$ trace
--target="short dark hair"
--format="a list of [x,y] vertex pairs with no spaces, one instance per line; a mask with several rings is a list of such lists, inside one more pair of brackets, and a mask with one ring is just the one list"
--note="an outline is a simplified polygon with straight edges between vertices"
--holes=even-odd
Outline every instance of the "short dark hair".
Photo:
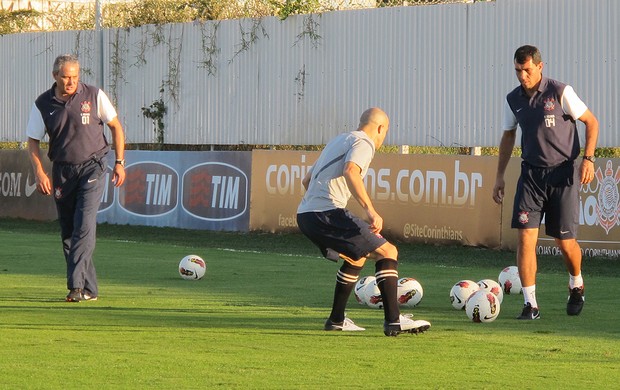
[[540,52],[538,48],[534,46],[530,45],[525,45],[518,48],[515,52],[514,57],[514,61],[519,64],[523,64],[527,62],[530,57],[534,64],[538,64],[542,61],[542,57]]
[[77,57],[77,56],[70,54],[63,54],[58,56],[55,60],[53,65],[53,69],[52,73],[54,74],[58,74],[60,70],[65,64],[70,63],[74,63],[79,65],[79,61]]

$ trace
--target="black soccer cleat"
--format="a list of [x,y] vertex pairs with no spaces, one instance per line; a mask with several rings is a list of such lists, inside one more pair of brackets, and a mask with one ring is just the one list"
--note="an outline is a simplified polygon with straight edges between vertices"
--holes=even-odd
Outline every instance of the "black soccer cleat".
[[571,316],[575,316],[580,314],[582,310],[584,303],[585,299],[584,294],[584,286],[578,287],[569,290],[569,295],[567,305],[567,314]]
[[522,312],[520,316],[517,317],[518,320],[536,320],[540,318],[540,316],[539,309],[537,308],[532,307],[530,303],[526,303],[528,304],[525,304]]
[[69,302],[79,302],[84,299],[82,293],[81,289],[75,288],[77,289],[71,289],[69,293],[66,297],[66,301]]

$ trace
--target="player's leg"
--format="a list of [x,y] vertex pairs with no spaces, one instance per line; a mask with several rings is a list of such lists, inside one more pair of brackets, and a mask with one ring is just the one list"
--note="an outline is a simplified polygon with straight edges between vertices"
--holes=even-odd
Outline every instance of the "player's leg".
[[580,246],[574,238],[570,240],[557,240],[560,241],[559,245],[562,251],[566,266],[569,272],[569,293],[566,310],[568,315],[579,315],[582,311],[585,300],[585,288],[581,270],[582,255]]
[[365,329],[356,325],[349,319],[345,317],[346,306],[350,296],[358,280],[365,261],[365,257],[354,262],[345,259],[336,276],[336,282],[333,299],[332,309],[330,315],[325,324],[325,330],[361,331]]
[[66,271],[67,289],[70,291],[66,298],[67,302],[79,302],[81,297],[80,291],[82,286],[77,284],[78,282],[74,279],[75,265],[71,260],[70,254],[71,254],[73,239],[73,216],[75,208],[75,195],[65,197],[61,200],[56,200],[56,205],[59,221],[61,233],[61,237],[66,265]]
[[98,287],[95,267],[92,259],[96,242],[96,218],[105,186],[104,180],[104,167],[97,162],[93,161],[86,163],[80,176],[80,183],[77,190],[74,228],[71,251],[69,255],[70,262],[75,266],[72,277],[79,286],[76,286],[87,292],[89,297],[98,297]]
[[562,252],[565,264],[569,274],[568,291],[569,289],[568,301],[566,305],[566,314],[571,315],[579,315],[583,308],[584,300],[584,285],[581,273],[581,263],[582,259],[581,248],[577,242],[577,231],[579,227],[579,163],[574,162],[561,165],[553,171],[553,178],[549,198],[547,216],[546,233],[550,236],[555,238],[555,242]]
[[[73,231],[73,216],[75,208],[75,196],[71,194],[70,195],[66,195],[61,199],[56,199],[55,202],[59,224],[64,257],[67,264],[67,272],[71,266],[71,265],[68,261],[71,250]],[[72,288],[72,286],[68,286],[68,288]],[[69,274],[66,276],[69,277]]]
[[366,260],[367,255],[388,242],[384,238],[375,234],[370,231],[367,223],[345,210],[340,209],[325,213],[321,216],[324,223],[330,229],[325,229],[318,226],[322,231],[321,240],[324,254],[335,251],[344,262],[337,274],[331,314],[325,325],[325,330],[333,330],[334,326],[342,326],[342,330],[365,330],[356,325],[349,319],[345,318],[346,305],[353,290]]
[[384,317],[385,321],[390,323],[394,322],[398,322],[400,315],[400,310],[398,304],[397,288],[398,274],[398,250],[393,244],[386,242],[371,254],[372,259],[376,259],[375,270],[376,283],[381,293],[384,311]]
[[581,270],[582,256],[581,249],[576,239],[561,240],[555,239],[562,252],[565,264],[569,273],[569,294],[567,304],[567,315],[579,315],[582,311],[585,299],[585,289]]
[[580,246],[576,239],[572,239],[562,240],[556,238],[555,240],[556,244],[561,250],[566,267],[570,275],[575,276],[580,275],[581,273],[582,255]]
[[583,307],[584,301],[584,285],[581,271],[582,259],[581,249],[576,239],[579,225],[579,182],[578,178],[579,172],[578,165],[574,162],[558,168],[555,176],[556,182],[550,194],[549,209],[547,213],[547,234],[555,238],[556,243],[562,252],[564,262],[569,274],[569,295],[567,305],[567,315],[579,315]]
[[399,308],[397,287],[398,279],[398,250],[393,244],[386,242],[369,255],[376,260],[375,267],[375,275],[377,284],[381,293],[384,311],[384,334],[387,336],[396,336],[401,333],[420,333],[430,328],[430,322],[423,320],[414,320],[411,315],[402,315]]
[[537,262],[536,252],[535,248],[538,238],[539,229],[533,228],[529,229],[518,229],[517,265],[522,286],[531,286],[536,284]]
[[518,181],[514,201],[511,227],[518,229],[517,266],[519,271],[524,299],[524,305],[521,315],[516,318],[530,320],[539,318],[538,304],[536,298],[536,275],[537,269],[536,246],[538,238],[539,228],[543,214],[543,209],[547,196],[545,190],[546,183],[545,181],[546,173],[545,169],[533,167],[523,162],[521,168],[521,174]]
[[517,319],[539,319],[538,304],[536,298],[536,276],[537,270],[536,245],[538,238],[539,229],[534,228],[528,229],[519,229],[518,236],[517,261],[524,299],[524,307],[522,313]]
[[52,169],[53,194],[55,202],[61,233],[61,238],[66,265],[67,288],[70,292],[65,299],[70,302],[79,302],[81,298],[81,291],[82,285],[77,285],[78,281],[74,280],[74,266],[70,256],[72,249],[74,225],[74,216],[76,204],[76,192],[75,190],[78,180],[74,166],[54,163]]
[[[347,331],[361,331],[365,329],[356,325],[349,319],[345,317],[346,306],[351,293],[354,288],[366,260],[365,256],[369,251],[364,252],[356,246],[359,235],[352,233],[360,230],[357,225],[347,213],[342,210],[330,210],[325,212],[313,212],[301,213],[297,215],[297,220],[300,231],[317,246],[325,258],[335,262],[341,259],[344,261],[337,273],[331,313],[324,326],[324,330]],[[361,246],[365,241],[361,239]]]

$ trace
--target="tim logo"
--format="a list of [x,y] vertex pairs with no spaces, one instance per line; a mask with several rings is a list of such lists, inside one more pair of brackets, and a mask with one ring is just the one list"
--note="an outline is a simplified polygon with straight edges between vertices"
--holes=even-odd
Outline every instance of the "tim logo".
[[620,167],[618,167],[614,174],[612,161],[608,159],[604,172],[599,166],[596,171],[595,175],[597,182],[598,193],[596,205],[597,223],[608,233],[615,226],[620,224],[620,194],[618,188],[618,183],[620,183]]
[[178,174],[175,170],[168,166],[157,162],[142,162],[137,164],[131,165],[126,168],[126,177],[124,185],[119,190],[119,203],[121,207],[131,214],[142,216],[160,216],[168,213],[172,211],[177,207],[179,182]]
[[185,173],[182,180],[183,189],[182,206],[184,210],[196,218],[212,221],[225,221],[239,217],[246,212],[248,204],[248,179],[244,172],[232,165],[217,162],[200,164],[190,168]]

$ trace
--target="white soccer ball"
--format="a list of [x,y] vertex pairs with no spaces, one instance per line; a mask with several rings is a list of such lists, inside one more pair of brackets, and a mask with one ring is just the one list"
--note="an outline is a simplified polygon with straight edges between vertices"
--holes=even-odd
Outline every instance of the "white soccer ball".
[[452,286],[450,293],[450,300],[453,307],[458,310],[462,310],[465,309],[465,305],[467,300],[474,292],[478,291],[480,287],[474,281],[470,280],[461,280]]
[[423,296],[423,289],[420,283],[414,278],[405,277],[398,280],[397,289],[397,293],[399,305],[406,307],[414,307],[419,304]]
[[500,312],[500,303],[498,297],[493,293],[483,290],[478,290],[471,295],[467,301],[465,310],[467,315],[473,322],[480,323],[485,323],[494,321],[498,316]]
[[512,294],[514,295],[522,293],[522,287],[517,266],[510,266],[503,269],[500,273],[498,277],[498,281],[502,289],[505,294]]
[[481,290],[484,290],[488,292],[491,292],[497,296],[501,305],[502,301],[503,303],[503,292],[502,288],[499,283],[491,279],[482,279],[477,283]]
[[206,264],[204,260],[199,256],[195,255],[187,255],[180,261],[178,270],[180,275],[183,279],[190,280],[198,280],[202,278],[205,274],[206,270]]
[[366,276],[359,279],[356,284],[354,288],[354,294],[355,298],[359,304],[363,305],[367,305],[368,299],[367,293],[368,287],[371,283],[375,281],[375,276]]
[[366,303],[369,307],[374,308],[383,309],[383,302],[382,298],[381,293],[375,279],[369,284],[365,290],[366,298]]

